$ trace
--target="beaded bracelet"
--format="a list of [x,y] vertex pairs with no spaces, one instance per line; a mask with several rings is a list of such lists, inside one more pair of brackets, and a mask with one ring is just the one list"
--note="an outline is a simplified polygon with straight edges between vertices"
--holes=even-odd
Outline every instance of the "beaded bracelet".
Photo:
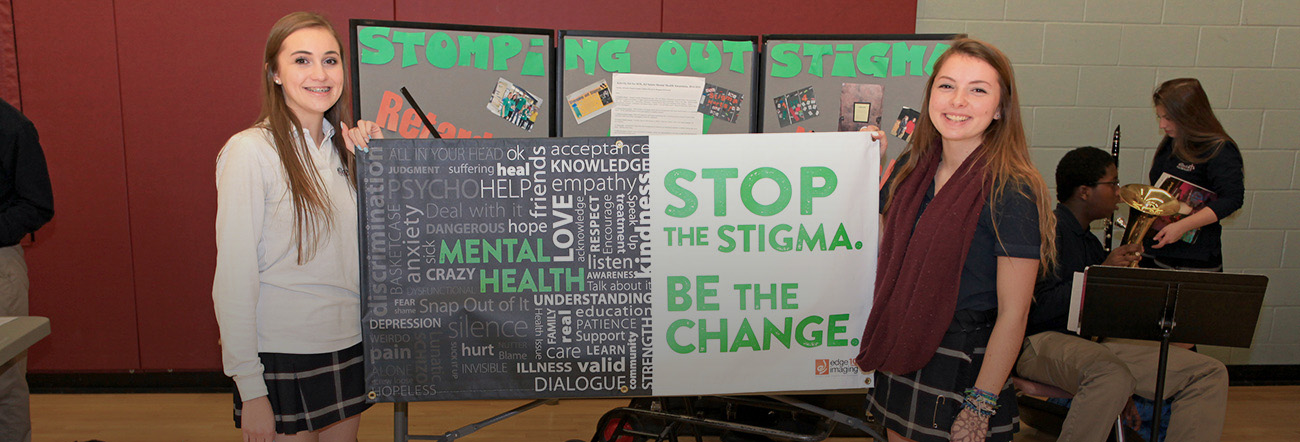
[[997,403],[997,396],[990,392],[977,388],[970,388],[965,391],[965,396],[963,402],[963,408],[967,408],[972,410],[985,417],[993,415],[999,407]]

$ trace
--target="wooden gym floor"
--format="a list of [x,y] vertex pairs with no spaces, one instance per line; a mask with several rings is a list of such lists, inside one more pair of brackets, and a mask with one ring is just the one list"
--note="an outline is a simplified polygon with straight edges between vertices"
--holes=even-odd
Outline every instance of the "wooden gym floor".
[[[240,435],[231,422],[231,396],[227,394],[42,394],[31,396],[34,442],[69,442],[96,439],[107,442],[239,441]],[[1222,440],[1235,442],[1300,441],[1300,386],[1243,386],[1230,388],[1226,427]],[[626,400],[604,399],[560,400],[559,405],[539,407],[485,428],[461,439],[467,441],[546,441],[591,440],[597,420],[605,411],[628,404]],[[460,401],[410,404],[411,435],[438,435],[487,418],[523,404],[528,401]],[[392,404],[378,404],[362,415],[361,441],[376,442],[393,440]],[[1055,439],[1029,429],[1018,434],[1016,440],[1022,442],[1051,441]]]

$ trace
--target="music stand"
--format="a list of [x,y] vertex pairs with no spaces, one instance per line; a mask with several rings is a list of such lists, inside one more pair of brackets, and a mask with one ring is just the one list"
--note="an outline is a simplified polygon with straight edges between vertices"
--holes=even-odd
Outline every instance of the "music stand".
[[1253,338],[1268,280],[1266,276],[1171,270],[1148,269],[1102,266],[1092,266],[1085,269],[1083,306],[1080,315],[1080,331],[1081,335],[1161,341],[1160,348],[1151,439],[1155,441],[1160,426],[1163,403],[1163,392],[1170,342],[1239,347],[1249,347]]

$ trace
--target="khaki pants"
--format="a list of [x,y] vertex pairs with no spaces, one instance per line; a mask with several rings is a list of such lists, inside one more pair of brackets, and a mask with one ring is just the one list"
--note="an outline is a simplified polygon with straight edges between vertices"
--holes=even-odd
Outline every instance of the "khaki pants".
[[[7,363],[0,366],[0,442],[31,442],[29,401],[29,392],[26,380],[26,353],[19,355]],[[28,285],[27,269],[20,244],[8,247],[0,248],[0,316],[28,316]]]
[[[1053,385],[1075,395],[1058,441],[1105,441],[1111,426],[1132,393],[1153,400],[1160,345],[1156,342],[1115,339],[1107,340],[1100,344],[1074,336],[1053,332],[1045,332],[1030,336],[1025,341],[1015,369],[1018,376],[1038,382]],[[1225,418],[1228,385],[1226,367],[1213,358],[1178,347],[1170,347],[1164,391],[1165,400],[1172,400],[1172,414],[1166,441],[1219,441]]]

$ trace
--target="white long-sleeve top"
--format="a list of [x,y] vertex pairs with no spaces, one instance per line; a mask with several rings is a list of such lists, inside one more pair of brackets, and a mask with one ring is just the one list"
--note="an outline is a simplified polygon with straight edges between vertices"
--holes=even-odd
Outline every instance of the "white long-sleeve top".
[[328,353],[349,347],[361,341],[356,197],[330,140],[335,130],[327,121],[323,127],[324,139],[316,144],[306,132],[300,135],[310,147],[311,157],[332,205],[332,228],[318,231],[320,237],[313,259],[299,266],[297,245],[293,238],[294,208],[284,169],[272,142],[270,132],[261,128],[250,128],[231,137],[218,156],[216,171],[218,206],[216,221],[217,262],[213,287],[213,299],[222,342],[224,372],[235,381],[243,401],[268,395],[258,352],[304,354]]

